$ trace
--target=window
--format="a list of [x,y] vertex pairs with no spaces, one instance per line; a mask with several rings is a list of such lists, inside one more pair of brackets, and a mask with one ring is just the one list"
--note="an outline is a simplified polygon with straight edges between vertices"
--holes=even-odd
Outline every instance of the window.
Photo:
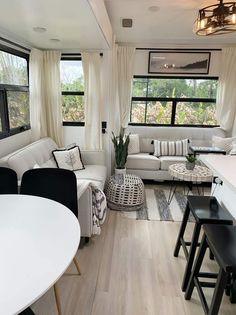
[[8,137],[9,136],[20,132],[30,128],[29,99],[28,67],[28,55],[11,49],[4,48],[4,50],[0,48],[0,138]]
[[217,78],[196,78],[152,77],[143,77],[135,76],[133,80],[133,91],[131,111],[130,122],[132,124],[174,125],[215,126],[217,125],[215,107],[216,98],[217,86],[218,82]]
[[82,64],[81,58],[77,57],[78,58],[66,57],[62,57],[60,65],[61,75],[62,97],[63,125],[84,125],[84,119],[85,121],[84,112],[84,80]]

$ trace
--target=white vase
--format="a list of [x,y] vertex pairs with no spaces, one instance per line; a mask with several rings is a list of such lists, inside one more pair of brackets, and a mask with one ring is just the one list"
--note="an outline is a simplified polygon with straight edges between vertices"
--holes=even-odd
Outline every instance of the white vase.
[[122,175],[120,174],[125,175],[126,173],[126,168],[121,169],[115,168],[115,175]]

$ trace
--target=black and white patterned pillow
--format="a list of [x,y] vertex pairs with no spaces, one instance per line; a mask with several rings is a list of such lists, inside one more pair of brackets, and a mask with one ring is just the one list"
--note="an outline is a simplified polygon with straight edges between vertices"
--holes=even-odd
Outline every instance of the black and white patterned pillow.
[[188,148],[189,140],[187,139],[182,139],[184,140],[170,141],[166,141],[154,140],[154,156],[158,157],[163,156],[184,156],[188,154]]
[[70,170],[74,171],[79,170],[81,170],[85,168],[83,163],[82,160],[80,150],[78,146],[75,146],[68,149],[62,150],[61,149],[52,151],[52,153],[58,168],[61,168]]

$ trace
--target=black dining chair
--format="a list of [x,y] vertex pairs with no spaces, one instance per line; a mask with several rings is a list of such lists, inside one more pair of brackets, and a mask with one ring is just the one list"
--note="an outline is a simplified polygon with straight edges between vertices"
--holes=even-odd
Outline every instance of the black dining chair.
[[[32,195],[47,198],[58,202],[69,208],[75,215],[77,218],[78,214],[77,193],[77,189],[76,176],[72,171],[64,169],[56,168],[39,168],[37,169],[33,169],[26,171],[23,175],[21,183],[20,194]],[[61,306],[57,283],[54,286],[54,291],[59,315],[62,315]],[[76,267],[77,271],[79,275],[81,274],[78,261],[75,256],[73,260]]]
[[17,176],[16,172],[12,169],[4,167],[0,167],[0,194],[16,194],[18,193]]

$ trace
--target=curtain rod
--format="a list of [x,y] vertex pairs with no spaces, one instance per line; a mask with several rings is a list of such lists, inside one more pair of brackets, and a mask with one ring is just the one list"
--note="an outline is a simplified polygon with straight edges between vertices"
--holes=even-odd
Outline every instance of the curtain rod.
[[26,51],[30,52],[30,49],[25,47],[21,45],[11,41],[11,40],[6,39],[2,37],[0,37],[0,40],[5,42],[14,46],[25,50]]
[[[81,56],[81,53],[63,53],[60,55],[65,56]],[[100,53],[101,58],[103,55],[103,53]]]
[[166,50],[171,51],[179,51],[177,50],[186,51],[210,51],[208,50],[213,51],[219,51],[223,50],[219,48],[212,48],[214,49],[208,48],[210,49],[203,48],[205,49],[194,48],[190,49],[192,48],[175,48],[177,49],[171,48],[152,48],[154,47],[150,48],[143,48],[139,47],[141,48],[136,48],[136,50],[159,50],[168,51]]

